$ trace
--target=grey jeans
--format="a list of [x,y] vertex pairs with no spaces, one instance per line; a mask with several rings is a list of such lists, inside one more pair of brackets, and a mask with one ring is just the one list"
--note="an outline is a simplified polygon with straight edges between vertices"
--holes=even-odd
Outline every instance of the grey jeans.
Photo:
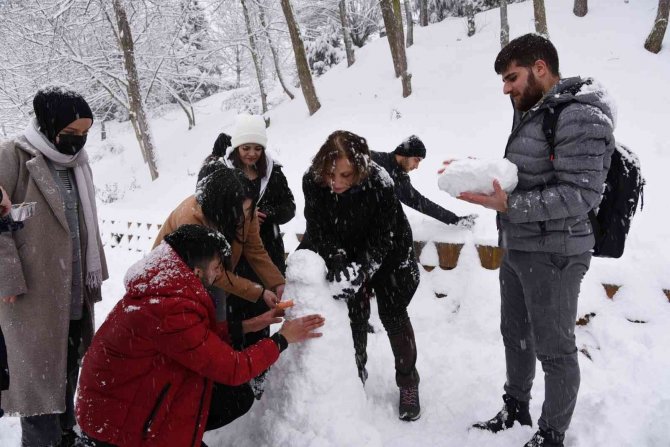
[[505,347],[507,379],[504,392],[520,401],[529,402],[536,368],[536,358],[541,362],[545,377],[545,399],[538,424],[541,429],[551,429],[563,434],[567,430],[575,407],[580,381],[580,373],[574,332],[576,320],[577,305],[581,282],[590,265],[591,253],[587,252],[572,256],[563,256],[549,253],[506,250],[500,270],[501,308],[501,331]]

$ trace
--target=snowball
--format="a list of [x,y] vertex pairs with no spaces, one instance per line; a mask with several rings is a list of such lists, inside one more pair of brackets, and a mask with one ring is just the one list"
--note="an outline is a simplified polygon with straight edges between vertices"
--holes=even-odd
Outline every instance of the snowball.
[[488,160],[476,159],[453,160],[438,177],[438,185],[440,189],[457,198],[462,192],[471,192],[483,194],[491,194],[494,192],[493,187],[493,180],[496,179],[500,182],[501,187],[508,193],[514,190],[518,182],[517,172],[518,172],[517,166],[505,159]]

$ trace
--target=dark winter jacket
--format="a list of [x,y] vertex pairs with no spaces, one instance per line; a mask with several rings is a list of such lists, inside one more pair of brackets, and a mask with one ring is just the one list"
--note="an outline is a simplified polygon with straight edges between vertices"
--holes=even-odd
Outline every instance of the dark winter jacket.
[[[613,115],[604,90],[596,85],[584,85],[576,95],[569,91],[584,81],[579,78],[562,79],[539,104],[524,115],[516,113],[513,129],[506,146],[506,158],[518,167],[518,186],[508,197],[508,212],[498,214],[501,246],[522,251],[554,253],[564,255],[572,255],[582,253],[593,248],[595,240],[587,212],[598,206],[601,199],[602,190],[615,145],[613,134]],[[555,157],[551,159],[550,150],[542,129],[543,118],[546,111],[556,105],[566,101],[573,101],[560,113],[555,132]]]
[[359,185],[353,187],[341,194],[335,194],[327,187],[322,186],[315,182],[313,175],[309,170],[303,177],[303,188],[305,203],[306,232],[299,248],[308,248],[318,253],[325,261],[328,268],[333,268],[334,256],[340,252],[344,253],[348,262],[356,262],[361,264],[367,278],[371,278],[383,264],[387,266],[399,265],[407,260],[412,248],[412,232],[401,205],[395,193],[393,182],[387,172],[375,163],[371,163],[369,176]]
[[395,185],[395,191],[398,198],[402,203],[422,213],[432,217],[446,224],[455,224],[459,222],[459,217],[450,211],[429,200],[420,193],[413,187],[409,176],[396,161],[394,152],[386,153],[382,152],[370,151],[371,157],[373,161],[383,167],[389,174],[393,180]]
[[162,244],[145,259],[130,269],[126,277],[126,294],[110,313],[98,331],[84,359],[80,377],[76,411],[78,422],[83,432],[97,440],[125,447],[200,446],[208,415],[213,382],[236,386],[245,383],[278,360],[280,349],[272,339],[265,339],[241,352],[234,351],[223,339],[227,337],[225,324],[217,325],[212,300],[198,278],[168,245]]

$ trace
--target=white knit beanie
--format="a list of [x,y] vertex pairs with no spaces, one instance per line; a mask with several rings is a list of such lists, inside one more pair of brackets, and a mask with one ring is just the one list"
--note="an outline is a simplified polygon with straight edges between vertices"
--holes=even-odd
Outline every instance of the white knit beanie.
[[235,126],[231,136],[231,147],[236,148],[244,144],[257,144],[266,148],[267,143],[266,128],[265,121],[261,115],[239,114],[236,118]]

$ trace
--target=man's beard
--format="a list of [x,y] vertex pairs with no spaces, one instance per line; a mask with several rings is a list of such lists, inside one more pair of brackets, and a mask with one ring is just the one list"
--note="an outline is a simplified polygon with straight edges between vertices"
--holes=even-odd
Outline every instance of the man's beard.
[[522,112],[526,112],[529,110],[542,98],[543,94],[542,88],[537,81],[532,71],[529,70],[528,82],[525,88],[515,103],[515,107]]
[[408,159],[401,159],[399,163],[400,166],[403,171],[407,173],[410,172],[409,166],[410,162]]

